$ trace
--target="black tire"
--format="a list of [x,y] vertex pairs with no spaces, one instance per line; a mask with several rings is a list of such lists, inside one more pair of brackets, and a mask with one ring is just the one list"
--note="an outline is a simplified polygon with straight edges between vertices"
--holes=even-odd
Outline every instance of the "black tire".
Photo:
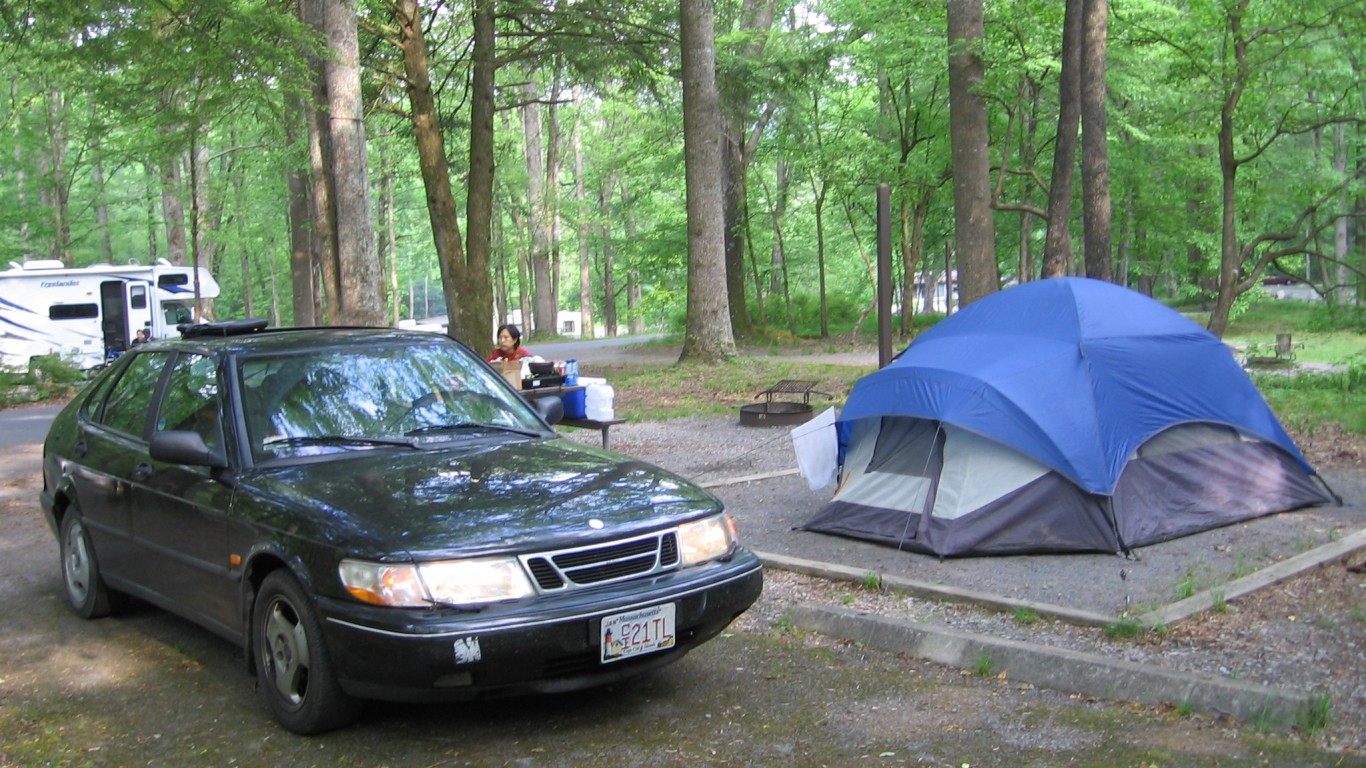
[[64,591],[71,609],[79,616],[85,619],[101,618],[117,612],[123,608],[126,602],[126,596],[107,587],[101,575],[97,556],[78,509],[73,503],[67,509],[62,519],[59,544]]
[[286,571],[277,570],[264,580],[253,607],[251,634],[255,669],[261,689],[276,720],[287,730],[300,735],[310,735],[342,727],[355,721],[361,713],[361,702],[347,695],[338,685],[323,638],[321,627],[311,603],[296,579]]

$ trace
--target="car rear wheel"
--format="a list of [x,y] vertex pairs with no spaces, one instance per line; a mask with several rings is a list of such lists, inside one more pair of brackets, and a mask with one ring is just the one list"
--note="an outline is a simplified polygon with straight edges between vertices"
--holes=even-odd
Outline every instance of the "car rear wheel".
[[60,532],[60,548],[64,589],[69,604],[75,613],[85,619],[101,618],[116,612],[123,607],[126,599],[123,594],[109,589],[103,581],[95,551],[85,527],[78,508],[73,503],[63,516]]
[[277,571],[270,574],[263,583],[253,608],[252,635],[256,672],[270,708],[278,722],[291,732],[302,735],[314,734],[344,726],[354,721],[360,714],[362,704],[343,692],[336,681],[316,614],[297,580],[285,571]]

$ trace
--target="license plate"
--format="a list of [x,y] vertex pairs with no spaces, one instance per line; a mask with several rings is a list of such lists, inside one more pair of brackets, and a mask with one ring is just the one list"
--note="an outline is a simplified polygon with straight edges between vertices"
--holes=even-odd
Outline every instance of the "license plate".
[[675,641],[675,605],[671,603],[603,617],[600,632],[601,663],[607,664],[674,647]]

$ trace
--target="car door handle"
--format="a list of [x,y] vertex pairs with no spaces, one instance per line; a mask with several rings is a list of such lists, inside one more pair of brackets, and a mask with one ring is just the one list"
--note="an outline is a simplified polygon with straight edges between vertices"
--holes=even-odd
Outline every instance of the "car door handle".
[[132,473],[132,477],[135,481],[140,482],[147,480],[153,474],[154,470],[150,463],[144,462],[137,465]]
[[73,448],[73,456],[76,458],[83,458],[88,452],[89,448],[87,442],[84,440],[79,440]]

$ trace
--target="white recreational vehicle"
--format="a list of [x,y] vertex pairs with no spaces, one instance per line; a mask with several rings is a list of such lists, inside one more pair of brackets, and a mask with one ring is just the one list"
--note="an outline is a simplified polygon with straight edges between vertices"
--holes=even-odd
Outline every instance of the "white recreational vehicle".
[[176,334],[177,324],[194,322],[196,290],[200,299],[217,298],[220,288],[206,270],[191,267],[175,266],[162,259],[155,265],[97,265],[81,268],[68,268],[60,260],[34,260],[0,271],[0,365],[25,366],[32,357],[58,353],[85,369],[99,365],[129,348],[138,329],[146,328],[153,339]]

